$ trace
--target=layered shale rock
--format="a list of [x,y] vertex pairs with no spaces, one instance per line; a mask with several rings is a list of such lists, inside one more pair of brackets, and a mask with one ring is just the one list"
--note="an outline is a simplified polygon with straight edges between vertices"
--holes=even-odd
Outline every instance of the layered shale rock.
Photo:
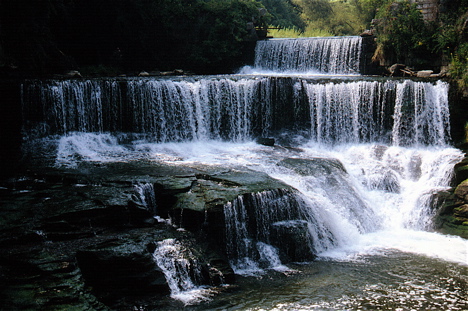
[[213,286],[234,281],[234,274],[228,262],[225,252],[225,226],[223,206],[237,197],[272,189],[288,188],[285,184],[257,172],[232,168],[195,166],[173,166],[154,163],[137,162],[131,163],[110,163],[106,165],[87,164],[83,167],[68,169],[48,169],[44,172],[39,168],[25,177],[3,181],[1,190],[0,269],[1,284],[0,297],[2,304],[13,308],[48,309],[73,306],[78,309],[89,309],[104,310],[116,307],[131,307],[137,301],[153,301],[167,298],[170,290],[165,276],[154,258],[158,243],[169,240],[174,241],[189,250],[198,266],[199,283]]

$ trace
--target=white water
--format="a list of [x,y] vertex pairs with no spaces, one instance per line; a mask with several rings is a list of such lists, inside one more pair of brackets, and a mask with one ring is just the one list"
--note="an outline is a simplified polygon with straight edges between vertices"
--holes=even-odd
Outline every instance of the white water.
[[155,194],[154,185],[150,183],[139,183],[134,186],[135,191],[137,194],[140,201],[139,203],[147,209],[154,215],[157,215],[157,206]]
[[255,71],[270,71],[286,73],[295,73],[300,72],[304,73],[337,74],[358,74],[360,69],[361,45],[362,39],[359,37],[326,37],[322,38],[275,39],[261,41],[257,42],[255,54]]
[[[248,141],[257,136],[267,136],[279,132],[301,132],[310,139],[320,143],[334,144],[342,143],[380,142],[403,146],[408,145],[447,145],[450,128],[447,94],[448,83],[440,81],[435,83],[406,80],[355,81],[351,79],[341,82],[299,78],[250,77],[238,79],[218,78],[183,81],[162,80],[86,81],[64,81],[39,84],[33,83],[25,87],[24,96],[25,131],[29,137],[42,137],[46,135],[65,135],[75,132],[83,132],[81,137],[74,135],[74,139],[83,139],[73,148],[80,148],[83,143],[97,145],[93,148],[111,146],[104,141],[116,138],[102,135],[91,138],[89,133],[133,133],[134,138],[121,135],[120,139],[130,142],[137,137],[154,142],[224,140],[236,142]],[[119,145],[108,150],[108,154],[120,153]],[[38,97],[42,98],[41,105],[35,102]],[[102,154],[102,161],[106,160],[106,154]],[[61,140],[69,140],[68,135]]]
[[200,268],[190,251],[174,239],[166,239],[157,243],[157,247],[153,255],[154,260],[163,272],[171,291],[171,297],[181,301],[186,305],[192,304],[209,299],[212,293],[209,288],[196,284],[197,274],[201,280],[201,273]]
[[[461,160],[462,155],[459,150],[448,147],[410,147],[388,146],[376,144],[350,144],[333,147],[311,143],[300,146],[304,152],[261,146],[254,143],[234,143],[215,141],[155,144],[139,142],[127,149],[125,154],[115,160],[143,158],[147,160],[187,166],[203,164],[236,168],[243,167],[267,173],[273,177],[281,180],[299,190],[308,202],[311,210],[331,234],[330,243],[325,239],[313,246],[318,248],[320,257],[344,260],[353,260],[360,255],[380,253],[393,249],[421,254],[457,263],[467,263],[467,241],[459,237],[430,232],[435,211],[430,208],[430,195],[440,190],[447,189],[454,164]],[[341,161],[349,175],[340,176],[338,180],[341,186],[323,176],[305,176],[295,173],[291,170],[277,165],[282,159],[288,157],[305,159],[322,158],[335,158]],[[76,158],[100,161],[101,157],[98,150],[85,151],[83,147],[74,149],[84,153]],[[251,274],[262,269],[255,261],[251,266],[240,268]],[[105,140],[111,145],[101,151],[118,147],[112,145],[113,140]],[[58,154],[57,162],[65,163]],[[269,267],[279,266],[278,262]],[[271,263],[276,260],[273,255]],[[146,150],[143,154],[139,150]]]
[[[440,81],[436,83],[394,79],[374,81],[345,79],[337,82],[336,74],[347,75],[359,73],[360,38],[326,39],[315,40],[270,40],[257,45],[257,60],[254,68],[244,68],[243,74],[262,73],[262,77],[208,77],[173,80],[157,79],[81,81],[77,80],[31,83],[23,87],[23,110],[26,121],[24,131],[31,137],[62,135],[58,142],[56,166],[79,167],[82,162],[100,163],[140,160],[188,166],[215,165],[233,169],[246,168],[264,172],[298,190],[297,205],[286,216],[280,212],[290,206],[278,203],[265,192],[253,195],[260,208],[256,210],[260,227],[277,226],[300,226],[307,222],[307,246],[323,260],[347,261],[358,260],[365,255],[384,254],[393,250],[420,254],[454,263],[468,264],[467,240],[431,232],[434,213],[430,205],[432,194],[447,188],[453,166],[462,156],[459,150],[448,147],[449,137],[448,84]],[[231,263],[237,274],[258,275],[269,269],[285,272],[290,271],[281,262],[278,249],[268,232],[257,231],[254,235],[242,228],[243,206],[241,198],[226,205],[227,215],[233,222],[229,227],[240,239],[227,237],[233,248]],[[185,250],[175,240],[166,240],[158,243],[154,258],[165,274],[173,297],[189,304],[206,299],[211,293],[199,285],[188,273],[191,264]],[[287,157],[312,161],[316,158],[339,159],[347,173],[340,172],[309,174],[280,162]],[[250,142],[256,136],[282,135],[287,131],[294,132],[302,152],[279,147],[264,147]],[[333,80],[321,81],[304,75],[334,74]],[[141,185],[137,187],[143,205],[151,205]]]

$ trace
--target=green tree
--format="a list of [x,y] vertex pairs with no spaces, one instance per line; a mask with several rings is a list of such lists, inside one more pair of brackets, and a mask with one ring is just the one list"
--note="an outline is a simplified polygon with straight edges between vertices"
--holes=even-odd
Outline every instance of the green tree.
[[[242,63],[246,39],[248,35],[252,35],[252,27],[248,24],[259,20],[259,9],[264,7],[260,2],[252,0],[65,0],[0,0],[0,63],[6,64],[13,63],[26,70],[33,70],[38,73],[61,72],[74,66],[69,60],[73,58],[78,66],[97,66],[101,67],[117,66],[126,71],[151,70],[157,69],[168,70],[179,68],[194,70],[201,73],[228,72]],[[121,58],[114,57],[116,50],[121,52]]]
[[302,7],[303,11],[303,15],[304,19],[308,20],[308,21],[320,19],[327,19],[334,13],[333,11],[332,4],[327,0],[298,0],[297,3]]
[[429,59],[436,57],[431,48],[434,44],[433,40],[434,36],[434,29],[433,25],[424,22],[422,15],[416,4],[405,1],[401,1],[395,2],[391,1],[380,9],[377,15],[377,21],[375,25],[378,47],[373,59],[410,64],[418,67],[426,65]]
[[51,22],[59,15],[67,15],[66,6],[63,0],[20,0],[10,1],[4,0],[0,2],[0,42],[2,53],[0,63],[10,65],[19,66],[24,70],[42,73],[52,70],[62,70],[73,65],[69,58],[65,57],[58,47],[56,43],[54,34],[51,30]]
[[293,28],[298,29],[302,31],[305,29],[306,25],[305,21],[301,17],[302,7],[293,0],[259,0],[265,7],[272,16],[270,24],[277,27],[289,28]]

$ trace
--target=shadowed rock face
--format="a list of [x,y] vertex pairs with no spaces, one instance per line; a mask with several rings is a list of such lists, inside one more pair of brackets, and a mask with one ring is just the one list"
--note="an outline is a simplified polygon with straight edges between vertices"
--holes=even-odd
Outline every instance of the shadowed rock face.
[[445,233],[459,235],[468,239],[468,159],[466,156],[460,163],[456,164],[454,169],[455,175],[453,179],[453,187],[451,190],[438,193],[434,198],[434,206],[438,208],[439,212],[436,221],[439,230]]
[[[153,258],[157,242],[167,239],[174,239],[192,251],[201,268],[201,284],[213,285],[234,282],[234,275],[225,255],[225,243],[223,206],[239,196],[272,189],[290,188],[284,184],[258,172],[217,167],[205,167],[171,166],[154,163],[135,162],[100,165],[85,164],[77,169],[45,169],[37,168],[26,177],[2,182],[0,193],[2,204],[0,208],[1,221],[0,238],[0,276],[3,286],[0,293],[0,302],[15,308],[48,308],[76,306],[80,308],[106,309],[117,306],[130,306],[135,299],[148,299],[153,301],[167,297],[169,289],[163,274]],[[134,188],[141,183],[153,184],[157,208],[148,207]],[[172,218],[172,225],[160,219]],[[178,226],[190,231],[177,230]]]

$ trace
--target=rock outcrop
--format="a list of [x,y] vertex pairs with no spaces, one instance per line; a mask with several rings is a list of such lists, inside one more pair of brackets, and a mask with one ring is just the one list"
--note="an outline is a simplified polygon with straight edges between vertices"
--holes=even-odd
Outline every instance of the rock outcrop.
[[[156,163],[111,163],[104,165],[91,165],[74,169],[62,169],[42,171],[38,167],[26,177],[2,181],[0,191],[2,202],[0,209],[1,220],[0,239],[0,303],[13,309],[54,309],[67,308],[103,310],[110,308],[135,308],[137,301],[152,301],[168,299],[169,287],[164,275],[153,256],[159,242],[170,239],[189,249],[198,265],[200,285],[216,286],[222,283],[234,283],[234,274],[226,258],[223,206],[240,196],[267,190],[288,187],[282,183],[258,172],[219,167],[195,167],[160,165]],[[156,200],[152,202],[138,191],[144,185],[151,185],[150,189],[154,189]]]
[[436,205],[440,206],[436,224],[439,230],[445,233],[459,235],[465,238],[468,238],[468,157],[465,157],[465,159],[459,163],[455,165],[454,187],[448,191],[440,192],[436,198]]

